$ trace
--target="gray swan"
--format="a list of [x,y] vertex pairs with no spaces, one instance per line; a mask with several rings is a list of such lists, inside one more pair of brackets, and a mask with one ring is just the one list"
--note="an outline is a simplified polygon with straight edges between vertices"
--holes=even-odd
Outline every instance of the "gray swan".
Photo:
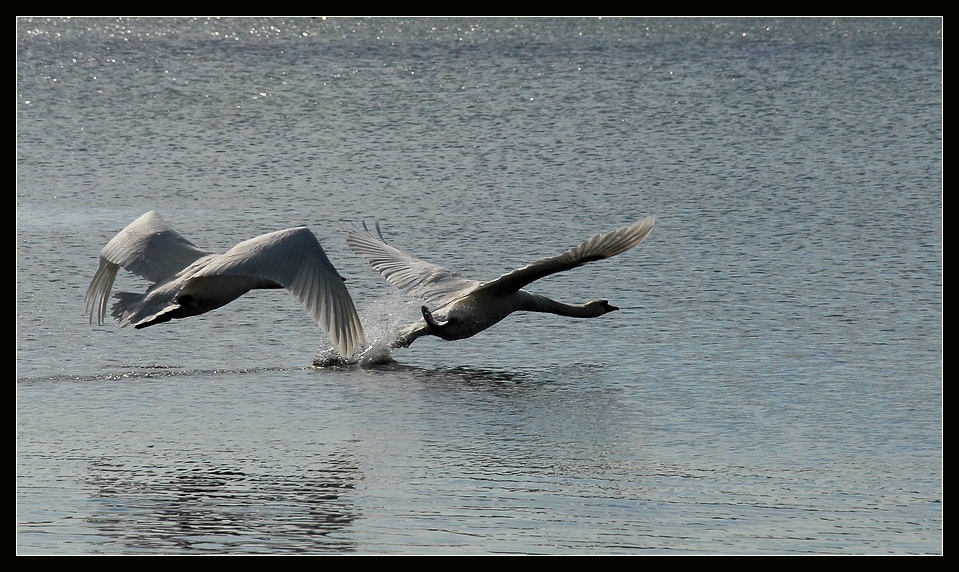
[[471,280],[448,269],[413,257],[386,243],[377,222],[375,237],[363,223],[364,231],[347,227],[347,243],[354,252],[362,257],[392,285],[433,305],[433,311],[426,305],[421,306],[422,319],[402,328],[391,343],[391,347],[406,347],[423,335],[433,335],[446,340],[457,340],[470,337],[494,325],[515,311],[543,312],[578,318],[597,317],[619,309],[605,300],[595,300],[582,305],[565,304],[522,289],[527,285],[546,276],[620,254],[636,246],[646,238],[653,228],[655,217],[651,216],[616,230],[591,237],[578,246],[558,255],[537,261],[487,282]]
[[99,266],[86,293],[85,307],[92,325],[95,314],[99,325],[103,323],[109,295],[120,267],[153,283],[144,294],[117,291],[112,313],[121,327],[132,325],[138,329],[172,320],[203,314],[227,304],[253,289],[288,289],[329,336],[334,346],[345,358],[366,341],[362,327],[344,280],[334,268],[314,234],[306,227],[291,228],[263,235],[240,243],[223,254],[210,253],[197,247],[174,230],[155,211],[149,211],[131,223],[108,242],[99,254]]

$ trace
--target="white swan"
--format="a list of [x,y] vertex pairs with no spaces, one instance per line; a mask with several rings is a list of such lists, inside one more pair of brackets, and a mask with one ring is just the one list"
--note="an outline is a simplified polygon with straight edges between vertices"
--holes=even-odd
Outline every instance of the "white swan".
[[595,300],[582,305],[569,305],[523,290],[529,283],[549,275],[622,253],[636,246],[648,236],[656,219],[651,216],[608,233],[595,235],[578,246],[556,256],[543,259],[508,273],[492,281],[481,282],[465,278],[446,268],[425,262],[386,244],[377,223],[377,238],[364,226],[365,232],[347,228],[347,243],[354,252],[364,258],[392,284],[402,290],[435,305],[435,310],[431,311],[425,305],[421,307],[423,318],[403,328],[391,345],[395,347],[406,347],[421,336],[431,334],[446,340],[456,340],[470,337],[497,323],[515,311],[547,312],[564,316],[583,318],[597,317],[619,309],[604,300]]
[[365,343],[365,335],[343,278],[336,271],[313,233],[305,227],[292,228],[263,235],[240,243],[224,254],[213,254],[198,248],[174,230],[153,210],[133,221],[111,240],[100,252],[98,269],[86,293],[85,308],[92,324],[95,313],[99,324],[103,323],[108,300],[119,266],[154,283],[145,293],[116,292],[112,313],[121,327],[132,325],[138,329],[175,319],[203,314],[231,302],[252,289],[286,288],[292,293],[324,331],[328,333],[334,345],[343,356],[349,356],[355,348]]

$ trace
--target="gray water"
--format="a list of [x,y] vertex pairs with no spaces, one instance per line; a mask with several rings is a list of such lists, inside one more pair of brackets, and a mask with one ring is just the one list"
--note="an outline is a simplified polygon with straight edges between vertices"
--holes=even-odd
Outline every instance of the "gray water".
[[[360,553],[377,554],[937,554],[943,553],[942,244],[942,19],[19,19],[17,23],[17,553],[26,554]],[[311,226],[345,278],[371,338],[417,316],[419,303],[396,292],[346,247],[341,227],[378,218],[390,243],[476,279],[488,279],[650,214],[658,216],[652,235],[634,251],[536,282],[530,289],[574,304],[603,297],[623,309],[593,321],[518,314],[471,339],[451,343],[425,337],[384,364],[313,367],[329,352],[329,340],[283,290],[256,291],[210,314],[139,330],[88,325],[82,301],[102,246],[125,225],[152,208],[192,242],[215,252],[262,233],[299,225]],[[142,291],[144,281],[121,272],[117,288]]]

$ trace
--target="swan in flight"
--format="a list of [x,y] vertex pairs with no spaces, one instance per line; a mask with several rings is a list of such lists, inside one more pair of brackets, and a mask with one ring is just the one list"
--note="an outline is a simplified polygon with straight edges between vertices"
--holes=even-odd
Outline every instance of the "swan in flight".
[[406,347],[423,335],[434,335],[446,340],[457,340],[470,337],[494,325],[515,311],[543,312],[578,318],[597,317],[619,309],[605,300],[595,300],[582,305],[565,304],[522,289],[527,285],[546,276],[620,254],[636,246],[644,240],[653,228],[655,218],[651,216],[616,230],[591,237],[578,246],[558,255],[537,261],[487,282],[480,282],[466,278],[446,268],[423,261],[386,244],[377,222],[375,236],[364,226],[365,232],[347,227],[347,243],[354,252],[362,257],[392,285],[433,305],[432,312],[426,304],[421,307],[423,318],[403,328],[391,345],[395,347]]
[[291,228],[267,234],[239,243],[224,254],[209,253],[197,247],[174,230],[153,210],[132,222],[112,239],[99,254],[99,266],[86,293],[85,307],[92,325],[95,314],[99,325],[103,323],[109,297],[119,266],[154,283],[145,293],[116,292],[112,313],[121,327],[132,325],[138,329],[176,319],[203,314],[229,303],[252,289],[288,289],[329,336],[337,350],[346,358],[366,340],[353,303],[342,278],[334,268],[314,234],[306,227]]

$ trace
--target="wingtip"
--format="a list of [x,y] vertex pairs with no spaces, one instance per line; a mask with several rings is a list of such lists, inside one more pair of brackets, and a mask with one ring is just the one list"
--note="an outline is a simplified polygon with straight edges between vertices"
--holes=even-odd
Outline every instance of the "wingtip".
[[630,225],[631,233],[638,233],[642,237],[640,241],[644,240],[654,227],[656,220],[655,214],[645,217]]
[[650,215],[638,220],[635,224],[637,226],[646,226],[644,225],[653,226],[656,220],[656,215]]

